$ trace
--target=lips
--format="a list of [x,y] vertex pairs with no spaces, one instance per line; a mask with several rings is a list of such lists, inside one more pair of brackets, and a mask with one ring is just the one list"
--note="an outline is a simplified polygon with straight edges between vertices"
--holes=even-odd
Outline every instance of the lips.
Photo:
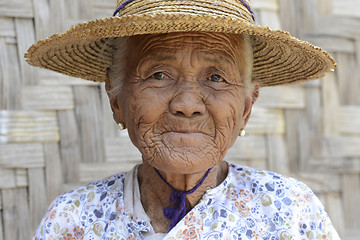
[[167,131],[162,134],[168,133],[181,134],[207,134],[202,131],[198,130],[169,130],[171,131]]
[[214,131],[214,125],[209,122],[208,122],[204,119],[201,121],[180,121],[176,119],[176,120],[169,118],[164,118],[157,125],[156,123],[155,131],[156,132],[160,135],[169,134],[181,136],[187,136],[206,135],[210,137],[214,137],[215,132]]
[[204,132],[194,131],[168,131],[163,133],[162,132],[163,140],[165,141],[173,144],[176,146],[183,146],[181,145],[193,146],[198,145],[204,143],[204,139],[209,137],[209,135],[202,133]]
[[192,136],[203,135],[205,134],[201,132],[197,132],[189,131],[188,132],[182,131],[168,131],[170,132],[166,132],[162,134],[173,134],[177,135],[181,136],[179,135]]
[[161,135],[165,134],[169,134],[182,135],[194,136],[199,135],[210,135],[210,134],[202,130],[196,129],[177,129],[175,130],[168,130],[164,131]]

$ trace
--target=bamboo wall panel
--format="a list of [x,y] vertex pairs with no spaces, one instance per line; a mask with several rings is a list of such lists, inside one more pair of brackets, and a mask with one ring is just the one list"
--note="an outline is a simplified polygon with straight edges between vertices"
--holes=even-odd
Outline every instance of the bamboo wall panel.
[[[23,56],[28,47],[35,41],[66,30],[72,25],[92,19],[111,16],[115,8],[116,0],[0,0],[0,240],[28,239],[32,236],[48,205],[57,195],[89,182],[122,171],[126,171],[141,161],[141,155],[131,142],[125,132],[120,132],[114,122],[103,84],[90,82],[27,66]],[[282,29],[290,32],[295,36],[320,46],[331,53],[338,63],[336,71],[318,80],[293,86],[266,88],[260,90],[260,97],[254,107],[247,129],[247,136],[237,140],[226,156],[228,161],[261,169],[266,169],[294,177],[308,184],[316,193],[324,204],[342,238],[346,240],[360,239],[360,140],[360,0],[252,0],[258,23],[274,29]]]

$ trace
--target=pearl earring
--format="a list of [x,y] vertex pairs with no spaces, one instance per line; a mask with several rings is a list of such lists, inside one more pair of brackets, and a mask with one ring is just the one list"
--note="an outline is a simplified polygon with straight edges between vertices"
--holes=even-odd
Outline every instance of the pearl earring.
[[124,130],[125,128],[125,126],[123,122],[119,122],[121,123],[118,123],[118,126],[120,130]]
[[246,132],[244,128],[243,127],[240,131],[239,136],[244,137],[246,134]]

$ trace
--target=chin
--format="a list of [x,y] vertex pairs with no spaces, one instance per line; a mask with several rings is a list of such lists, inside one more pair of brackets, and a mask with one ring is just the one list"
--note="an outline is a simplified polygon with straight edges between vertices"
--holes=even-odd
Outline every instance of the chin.
[[228,142],[224,141],[221,148],[217,145],[221,142],[208,134],[192,132],[191,133],[175,132],[168,132],[154,135],[147,135],[139,141],[135,142],[135,146],[138,148],[142,155],[143,161],[148,163],[157,169],[164,172],[182,174],[193,174],[206,171],[210,168],[215,166],[222,161],[228,148],[226,147]]

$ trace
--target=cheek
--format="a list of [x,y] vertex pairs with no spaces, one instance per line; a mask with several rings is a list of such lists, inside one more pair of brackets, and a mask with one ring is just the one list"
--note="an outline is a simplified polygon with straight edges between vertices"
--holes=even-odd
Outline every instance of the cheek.
[[213,117],[217,128],[227,131],[232,131],[239,126],[242,118],[242,114],[244,107],[244,97],[236,91],[229,91],[227,92],[219,92],[212,95],[208,98],[209,104],[209,111]]
[[136,132],[138,136],[138,134],[142,134],[154,126],[154,125],[164,112],[167,111],[168,105],[168,101],[166,96],[157,93],[157,91],[153,91],[153,89],[143,89],[135,87],[127,92],[132,94],[124,94],[124,99],[127,99],[127,104],[125,112],[126,112],[129,132]]
[[224,92],[215,94],[211,97],[214,99],[209,98],[209,102],[211,100],[212,104],[209,104],[209,111],[213,117],[215,125],[216,130],[215,135],[215,143],[217,147],[226,153],[227,149],[231,147],[237,138],[241,128],[242,124],[242,115],[244,107],[244,98],[240,93],[230,91],[225,93]]

